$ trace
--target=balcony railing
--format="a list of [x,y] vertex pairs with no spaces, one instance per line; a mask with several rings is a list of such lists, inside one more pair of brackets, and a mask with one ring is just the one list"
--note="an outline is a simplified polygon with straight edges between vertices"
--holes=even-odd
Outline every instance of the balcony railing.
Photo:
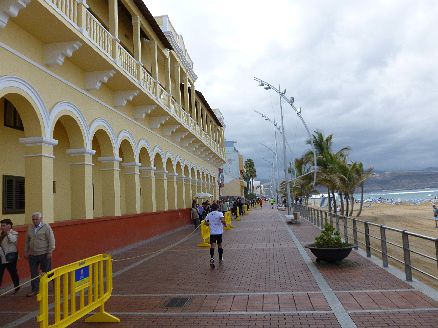
[[112,51],[113,40],[112,36],[103,26],[91,13],[87,11],[86,14],[86,30],[88,34],[89,39],[103,52],[108,56],[112,58],[113,49]]
[[[124,72],[137,82],[138,86],[147,94],[158,101],[162,105],[165,110],[190,131],[199,138],[215,152],[223,158],[225,151],[206,134],[202,132],[200,127],[192,117],[186,112],[181,107],[161,85],[149,73],[145,68],[139,65],[135,59],[111,34],[88,10],[85,13],[85,18],[84,27],[87,33],[82,33],[107,56],[113,60]],[[42,0],[49,4],[55,10],[72,24],[76,29],[80,30],[80,16],[79,12],[81,4],[76,0]],[[116,51],[112,48],[116,46]]]

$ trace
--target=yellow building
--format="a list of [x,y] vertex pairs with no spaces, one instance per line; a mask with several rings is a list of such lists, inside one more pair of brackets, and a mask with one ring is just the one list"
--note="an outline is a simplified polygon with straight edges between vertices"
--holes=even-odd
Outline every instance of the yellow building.
[[167,16],[154,18],[141,0],[0,0],[0,137],[3,213],[18,225],[29,222],[31,212],[42,211],[47,222],[181,209],[189,207],[194,193],[209,192],[217,197],[218,191],[216,180],[218,169],[224,162],[224,130],[220,112],[211,109],[204,97],[195,87],[197,77],[181,36],[174,29]]

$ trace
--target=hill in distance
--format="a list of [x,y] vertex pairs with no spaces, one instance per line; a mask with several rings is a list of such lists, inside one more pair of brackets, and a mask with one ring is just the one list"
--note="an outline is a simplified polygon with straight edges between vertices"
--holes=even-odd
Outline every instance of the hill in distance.
[[413,189],[434,188],[438,188],[438,168],[426,168],[419,170],[393,171],[375,171],[373,176],[366,181],[364,188],[365,192],[388,190],[406,190]]

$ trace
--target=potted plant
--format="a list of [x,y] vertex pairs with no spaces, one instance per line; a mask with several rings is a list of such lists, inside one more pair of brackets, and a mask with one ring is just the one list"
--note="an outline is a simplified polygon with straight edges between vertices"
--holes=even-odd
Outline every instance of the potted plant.
[[342,241],[340,234],[331,224],[324,224],[324,230],[315,238],[315,242],[306,246],[307,249],[308,247],[316,257],[316,262],[323,260],[327,262],[333,262],[340,261],[349,255],[354,245],[352,245]]

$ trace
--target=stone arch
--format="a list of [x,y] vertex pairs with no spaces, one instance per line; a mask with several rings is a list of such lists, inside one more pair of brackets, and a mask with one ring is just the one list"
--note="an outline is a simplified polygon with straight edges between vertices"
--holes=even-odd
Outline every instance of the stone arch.
[[55,126],[61,117],[69,117],[76,122],[72,124],[78,126],[81,133],[82,139],[79,143],[79,140],[74,140],[72,148],[79,148],[78,146],[74,146],[74,143],[78,143],[87,149],[91,149],[89,142],[89,129],[85,118],[79,109],[75,105],[68,102],[58,102],[52,109],[49,116],[50,127],[49,136],[52,139]]
[[130,139],[128,134],[122,135],[124,136],[119,135],[118,144],[118,155],[121,160],[121,167],[119,172],[120,188],[120,206],[121,214],[135,214],[140,212],[140,195],[139,172],[139,163],[135,161],[135,154],[132,139]]
[[120,158],[114,151],[114,135],[110,126],[103,124],[94,124],[90,130],[90,144],[95,153],[93,157],[92,179],[93,191],[93,209],[94,217],[105,216],[113,216],[120,215],[120,193],[119,170],[119,164]]
[[176,196],[177,199],[176,208],[185,208],[185,193],[184,176],[183,165],[181,160],[178,156],[176,159],[175,170],[177,183]]
[[165,168],[165,164],[163,161],[163,157],[158,147],[155,147],[153,153],[153,158],[152,162],[155,169],[155,195],[156,211],[164,211],[168,209],[167,188],[167,181]]
[[[49,139],[47,133],[47,110],[39,94],[25,81],[15,77],[4,76],[0,78],[0,140],[0,152],[3,156],[3,160],[0,166],[0,174],[7,177],[16,186],[13,191],[15,200],[7,203],[14,206],[5,210],[4,213],[18,225],[30,223],[30,213],[40,211],[51,221],[53,217],[53,189],[52,185],[53,167],[53,150],[52,146],[56,144],[56,140]],[[0,197],[9,199],[7,195],[3,195],[3,188],[0,188]],[[7,115],[4,114],[7,109]]]
[[140,192],[141,202],[140,212],[153,212],[156,210],[155,195],[155,183],[154,166],[151,160],[150,153],[150,147],[148,143],[143,139],[142,139],[137,146],[138,154],[137,160],[140,164]]
[[89,144],[91,147],[95,136],[98,131],[104,131],[107,135],[110,141],[110,148],[106,147],[109,145],[106,142],[102,143],[105,148],[103,153],[107,156],[116,156],[117,152],[116,150],[117,140],[114,131],[112,127],[106,120],[102,118],[98,118],[93,121],[90,126],[89,131]]
[[[152,165],[151,160],[151,154],[152,150],[150,144],[143,138],[138,141],[136,148],[136,161],[142,163],[142,166],[146,166],[149,167]],[[142,151],[145,151],[149,160],[149,162],[147,163],[143,163],[141,159],[141,155]]]
[[20,78],[11,76],[0,77],[0,98],[6,97],[10,101],[11,101],[17,110],[25,127],[25,137],[39,137],[48,138],[49,135],[48,130],[50,125],[49,122],[49,117],[47,109],[42,99],[36,90],[26,81]]
[[167,192],[168,208],[169,210],[173,210],[177,208],[177,191],[176,178],[177,176],[175,170],[175,165],[169,153],[167,153],[166,156],[166,165],[165,170],[166,168],[167,182]]
[[190,208],[191,207],[192,197],[192,191],[190,177],[190,169],[188,164],[186,163],[183,164],[184,186],[185,197],[184,199],[186,208]]
[[90,201],[85,198],[92,193],[91,173],[91,169],[85,166],[90,166],[91,156],[90,150],[86,151],[86,139],[83,128],[77,118],[68,111],[63,111],[61,109],[51,122],[52,126],[49,135],[58,141],[53,150],[54,157],[53,162],[53,186],[54,208],[54,217],[55,221],[73,219],[86,218],[91,216],[90,207]]

